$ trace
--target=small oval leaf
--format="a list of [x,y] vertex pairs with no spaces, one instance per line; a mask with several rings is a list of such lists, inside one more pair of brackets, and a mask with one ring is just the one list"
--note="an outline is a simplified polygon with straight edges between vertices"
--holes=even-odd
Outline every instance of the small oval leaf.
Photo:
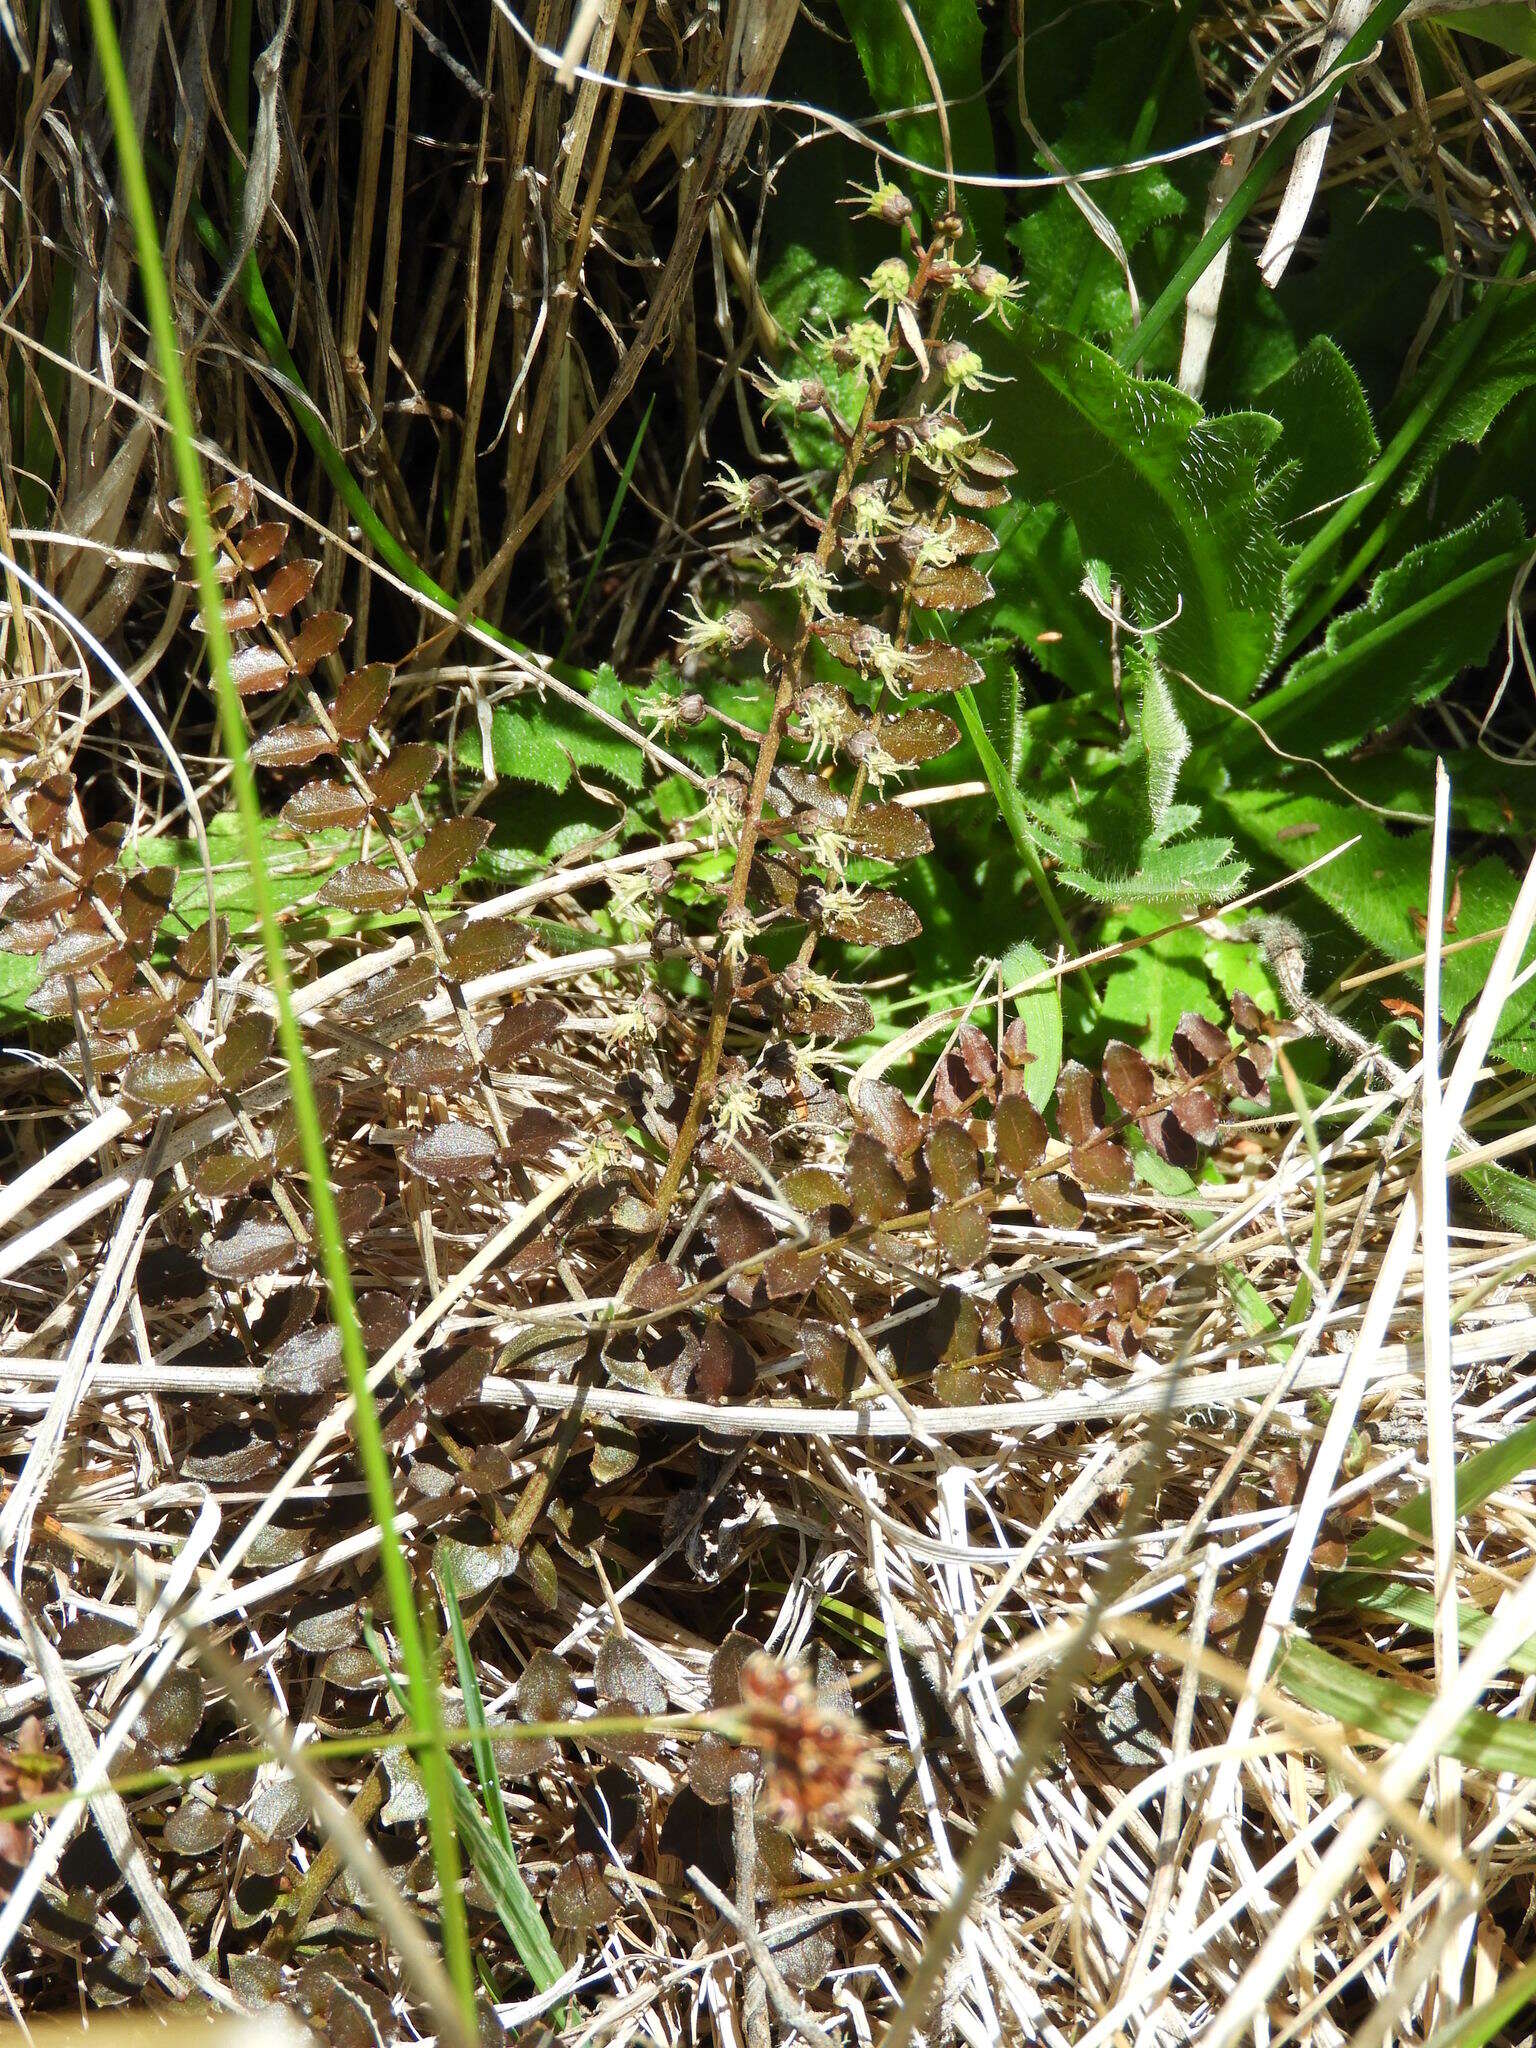
[[479,853],[491,835],[491,821],[480,817],[462,816],[444,820],[432,827],[414,861],[418,881],[426,891],[435,891],[454,881]]
[[408,892],[398,871],[384,869],[372,863],[358,862],[335,871],[321,886],[317,899],[321,904],[357,915],[391,912],[402,907],[408,899]]
[[347,784],[334,779],[322,778],[307,785],[288,800],[280,813],[284,822],[298,832],[309,833],[332,829],[350,829],[360,824],[367,814],[368,806],[363,796]]

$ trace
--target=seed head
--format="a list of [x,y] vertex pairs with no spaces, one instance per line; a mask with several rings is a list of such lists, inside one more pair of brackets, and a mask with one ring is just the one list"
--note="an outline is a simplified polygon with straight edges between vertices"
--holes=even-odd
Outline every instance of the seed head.
[[755,1654],[741,1668],[742,1735],[765,1759],[763,1803],[768,1818],[792,1833],[806,1833],[845,1825],[863,1806],[874,1779],[877,1763],[875,1744],[860,1722],[817,1690],[803,1671],[787,1668],[764,1654]]

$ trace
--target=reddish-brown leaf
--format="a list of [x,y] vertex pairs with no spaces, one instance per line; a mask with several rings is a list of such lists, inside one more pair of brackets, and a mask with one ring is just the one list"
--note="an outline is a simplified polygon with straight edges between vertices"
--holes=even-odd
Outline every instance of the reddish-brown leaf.
[[902,899],[887,892],[868,890],[846,903],[823,908],[822,925],[828,935],[844,942],[860,945],[886,946],[909,943],[921,935],[922,925],[917,913]]
[[428,998],[437,988],[438,970],[430,955],[421,953],[395,967],[387,969],[351,989],[337,1001],[332,1014],[341,1022],[375,1021],[397,1015]]
[[507,1120],[507,1140],[503,1155],[513,1163],[537,1164],[545,1160],[572,1135],[569,1121],[547,1110],[536,1107],[525,1107]]
[[241,561],[248,570],[254,573],[266,568],[280,555],[287,540],[288,528],[286,522],[272,521],[259,524],[251,529],[236,546]]
[[1236,1058],[1233,1064],[1235,1091],[1240,1097],[1255,1101],[1263,1100],[1269,1093],[1269,1078],[1274,1059],[1272,1048],[1266,1043],[1260,1041],[1252,1044]]
[[1139,1121],[1140,1128],[1149,1146],[1166,1162],[1188,1172],[1198,1165],[1198,1150],[1193,1140],[1184,1129],[1171,1110],[1162,1110],[1143,1116]]
[[924,1150],[930,1178],[939,1197],[945,1202],[958,1202],[977,1191],[980,1185],[980,1157],[974,1141],[963,1124],[952,1119],[944,1119],[935,1123],[926,1140]]
[[288,1227],[273,1210],[257,1209],[246,1215],[232,1231],[206,1245],[202,1255],[203,1268],[215,1279],[241,1284],[289,1269],[297,1260],[300,1251]]
[[1219,1121],[1217,1109],[1210,1096],[1202,1089],[1193,1089],[1170,1103],[1172,1112],[1186,1132],[1199,1143],[1208,1144],[1215,1138]]
[[313,614],[303,621],[290,644],[293,666],[298,674],[307,675],[323,659],[339,650],[351,623],[350,617],[338,611],[326,611]]
[[906,1209],[906,1186],[890,1154],[878,1139],[860,1130],[850,1137],[847,1154],[850,1200],[855,1213],[864,1223],[880,1223],[901,1215]]
[[274,1020],[260,1011],[246,1011],[232,1022],[216,1055],[216,1064],[225,1083],[232,1088],[240,1086],[266,1059],[274,1038]]
[[1200,1013],[1189,1011],[1182,1015],[1173,1037],[1172,1046],[1174,1058],[1188,1077],[1198,1078],[1208,1072],[1213,1064],[1224,1059],[1231,1050],[1230,1042],[1223,1031]]
[[447,937],[448,966],[457,980],[471,980],[500,972],[519,963],[524,957],[533,936],[529,928],[504,919],[482,919],[464,923]]
[[461,1088],[474,1077],[475,1067],[462,1043],[424,1041],[395,1051],[389,1066],[388,1079],[396,1086],[423,1091],[451,1091]]
[[318,902],[357,915],[392,912],[402,907],[409,897],[399,871],[385,869],[371,863],[359,862],[337,870],[328,877],[318,892]]
[[1095,1077],[1087,1067],[1076,1061],[1068,1061],[1061,1069],[1057,1086],[1057,1116],[1059,1131],[1068,1144],[1075,1147],[1086,1143],[1104,1126],[1105,1116],[1102,1095]]
[[243,698],[275,691],[286,682],[291,672],[287,658],[276,649],[262,644],[253,644],[233,652],[230,662],[230,671],[237,692]]
[[1047,1176],[1031,1183],[1028,1199],[1037,1222],[1047,1229],[1074,1231],[1080,1226],[1087,1207],[1081,1190],[1065,1173]]
[[909,650],[909,658],[914,665],[908,677],[909,687],[921,693],[942,693],[976,685],[984,679],[984,671],[974,656],[945,642],[936,641],[919,645]]
[[128,878],[116,914],[129,942],[135,945],[147,944],[153,938],[165,916],[175,885],[175,871],[168,866],[139,870]]
[[1041,1343],[1050,1340],[1054,1329],[1040,1282],[1028,1277],[1014,1288],[1010,1301],[1010,1324],[1015,1340],[1022,1345]]
[[456,880],[465,867],[476,858],[491,835],[491,821],[480,817],[463,816],[443,820],[431,828],[413,862],[417,877],[424,890],[435,891]]
[[848,820],[844,831],[855,850],[873,858],[894,862],[920,857],[933,849],[933,839],[926,822],[913,807],[890,803],[864,807]]
[[310,594],[321,566],[316,558],[298,558],[287,561],[279,567],[261,592],[261,601],[270,617],[280,619],[290,612]]
[[1138,1051],[1121,1041],[1113,1038],[1105,1048],[1102,1064],[1104,1086],[1122,1111],[1135,1116],[1147,1109],[1155,1099],[1155,1076],[1149,1062]]
[[958,562],[948,567],[927,572],[918,578],[914,587],[917,600],[925,608],[958,612],[972,609],[989,601],[994,594],[989,578],[969,563]]
[[986,1216],[975,1206],[939,1209],[933,1220],[933,1232],[938,1245],[952,1265],[963,1269],[975,1266],[985,1260],[990,1244],[990,1232]]
[[429,781],[441,758],[441,749],[429,743],[414,742],[399,746],[370,772],[368,781],[376,803],[385,810],[394,809],[416,795]]
[[272,727],[252,741],[248,750],[250,761],[254,766],[278,770],[293,769],[307,765],[315,759],[334,750],[332,740],[319,725],[295,723]]
[[202,1067],[191,1053],[178,1047],[140,1055],[129,1062],[123,1073],[123,1091],[136,1101],[157,1109],[177,1109],[203,1098],[211,1091],[211,1085]]
[[943,755],[957,743],[960,729],[947,716],[932,709],[918,708],[880,721],[877,736],[882,750],[901,766],[916,766]]
[[305,785],[282,808],[281,817],[295,832],[308,833],[331,829],[349,829],[360,824],[366,816],[368,807],[365,798],[347,783],[332,778],[321,778]]
[[403,1155],[406,1164],[418,1175],[434,1181],[480,1179],[489,1173],[497,1160],[497,1146],[491,1134],[479,1126],[462,1122],[448,1122],[423,1131],[406,1148]]
[[1048,1135],[1044,1121],[1024,1094],[1006,1094],[998,1101],[994,1123],[994,1138],[997,1161],[1001,1169],[1015,1180],[1022,1179],[1039,1164],[1047,1149]]
[[1101,1137],[1086,1145],[1074,1147],[1071,1153],[1072,1171],[1081,1185],[1098,1193],[1121,1194],[1128,1192],[1134,1183],[1134,1168],[1131,1155],[1127,1149],[1112,1139]]
[[349,673],[344,679],[336,695],[331,714],[333,723],[342,738],[355,742],[363,739],[384,705],[393,679],[393,670],[388,663],[374,662]]
[[914,1154],[922,1138],[922,1121],[912,1110],[899,1090],[887,1083],[877,1079],[860,1082],[853,1108],[858,1121],[897,1159],[908,1159]]
[[556,1037],[565,1015],[558,1001],[545,997],[517,1004],[482,1036],[481,1050],[486,1063],[493,1068],[505,1070],[516,1066]]

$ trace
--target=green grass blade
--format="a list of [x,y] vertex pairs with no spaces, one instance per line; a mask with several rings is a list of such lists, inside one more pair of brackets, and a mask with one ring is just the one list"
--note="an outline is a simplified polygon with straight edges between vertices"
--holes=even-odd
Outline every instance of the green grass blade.
[[651,420],[655,399],[654,393],[648,403],[621,470],[615,494],[609,508],[598,544],[580,591],[570,624],[562,641],[557,660],[563,662],[595,579],[600,571],[619,516],[627,496],[633,473]]
[[508,1856],[515,1856],[493,1748],[487,1737],[483,1701],[474,1667],[472,1652],[451,1573],[439,1572],[438,1580],[444,1604],[467,1723],[472,1737],[472,1751],[483,1800],[495,1834]]
[[443,1895],[443,1929],[450,1973],[462,2005],[459,2021],[465,2039],[474,2040],[473,1976],[436,1694],[409,1572],[395,1525],[391,1474],[367,1377],[367,1363],[309,1070],[292,999],[286,958],[265,867],[260,807],[246,746],[244,723],[230,669],[231,649],[216,572],[213,535],[197,459],[190,402],[184,381],[157,228],[110,0],[88,1],[135,239],[139,271],[196,571],[206,642],[270,982],[279,1009],[279,1037],[288,1066],[294,1114],[313,1210],[315,1228],[355,1410],[355,1432],[371,1510],[379,1531],[381,1565],[410,1686],[412,1720],[426,1739],[421,1765],[429,1803],[429,1831]]
[[1073,949],[1072,934],[1039,857],[1017,789],[987,733],[972,688],[968,684],[956,693],[956,701],[967,731],[1006,824],[1056,932],[1069,951]]
[[[1385,1742],[1398,1743],[1410,1738],[1434,1702],[1434,1695],[1414,1690],[1389,1678],[1360,1670],[1300,1636],[1290,1640],[1276,1667],[1276,1679],[1300,1704]],[[1536,1778],[1536,1727],[1483,1709],[1471,1709],[1460,1718],[1441,1752],[1477,1769]]]
[[1378,45],[1406,9],[1409,0],[1380,0],[1341,51],[1321,91],[1282,125],[1205,232],[1135,328],[1124,339],[1113,353],[1125,369],[1134,366],[1182,310],[1186,299],[1215,256],[1226,245],[1279,168],[1293,154],[1307,134],[1322,121],[1355,64]]
[[1536,1962],[1529,1962],[1504,1979],[1488,1999],[1434,2032],[1426,2048],[1480,2048],[1504,2031],[1536,1996]]
[[[455,1822],[474,1866],[491,1895],[503,1925],[538,1990],[549,1990],[564,1972],[537,1905],[520,1872],[508,1837],[505,1845],[487,1823],[467,1781],[450,1757],[447,1766]],[[484,1782],[481,1750],[486,1751],[494,1775],[494,1758],[483,1715],[483,1704],[470,1666],[470,1687],[465,1691],[466,1713],[479,1712],[480,1731],[472,1746]],[[407,1704],[373,1628],[365,1622],[364,1637],[378,1662],[397,1706],[404,1713]],[[450,1606],[450,1630],[458,1611],[446,1574],[438,1579]],[[464,1639],[465,1663],[460,1665],[461,1685],[469,1648],[459,1617],[455,1640]],[[471,1688],[476,1707],[470,1708]],[[498,1784],[497,1805],[501,1804]]]
[[[1493,1494],[1536,1467],[1536,1422],[1516,1428],[1509,1436],[1458,1462],[1456,1486],[1456,1510],[1458,1518],[1471,1512]],[[1392,1510],[1391,1526],[1376,1527],[1351,1546],[1346,1564],[1350,1570],[1384,1570],[1429,1540],[1431,1522],[1429,1494],[1425,1490]]]

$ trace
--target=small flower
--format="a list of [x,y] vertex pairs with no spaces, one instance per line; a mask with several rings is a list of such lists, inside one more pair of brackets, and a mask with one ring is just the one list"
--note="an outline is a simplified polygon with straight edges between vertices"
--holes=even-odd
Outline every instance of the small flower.
[[922,460],[930,469],[940,473],[954,473],[963,467],[966,453],[980,441],[979,433],[968,433],[952,418],[938,417],[922,436],[919,451]]
[[911,283],[911,275],[905,261],[893,256],[882,261],[865,281],[869,291],[869,303],[882,303],[893,306],[906,299]]
[[829,400],[825,385],[816,377],[784,377],[769,367],[758,373],[756,381],[772,406],[786,406],[799,413],[807,413],[829,408]]
[[832,341],[830,353],[840,368],[855,371],[866,379],[872,377],[884,358],[887,346],[887,336],[884,327],[877,320],[862,318],[852,322]]
[[950,520],[941,525],[917,529],[918,537],[913,557],[913,571],[919,573],[952,567],[960,558],[960,548],[955,532],[954,522]]
[[770,587],[794,593],[813,617],[831,617],[831,599],[834,587],[831,577],[814,555],[800,552],[780,565],[780,573]]
[[743,805],[739,789],[732,777],[720,776],[713,780],[706,791],[701,813],[702,833],[712,850],[722,845],[735,846],[738,837]]
[[759,929],[756,919],[745,910],[733,911],[727,910],[720,915],[719,928],[722,938],[721,958],[735,976],[739,974],[745,963],[750,942],[757,936]]
[[900,765],[877,740],[867,739],[858,752],[859,763],[863,768],[869,781],[878,789],[882,787],[886,779],[900,773]]
[[805,692],[798,704],[796,714],[802,730],[810,761],[815,765],[834,752],[848,731],[848,707],[840,693],[814,687]]
[[720,473],[711,486],[722,498],[726,506],[743,525],[759,526],[772,489],[766,478],[744,479],[728,464],[722,464]]
[[850,848],[846,835],[836,826],[823,823],[810,832],[808,844],[813,858],[832,876],[839,882],[844,878]]
[[845,541],[845,552],[851,542],[855,551],[888,535],[897,529],[899,523],[891,508],[884,487],[877,481],[866,481],[855,486],[848,497],[848,508],[852,517],[852,529]]
[[644,875],[624,873],[611,877],[609,883],[611,915],[620,926],[643,935],[649,933],[654,925],[656,912],[648,880]]
[[685,602],[692,607],[692,611],[679,614],[680,628],[677,642],[686,654],[693,656],[738,652],[754,637],[751,622],[742,611],[733,610],[717,617],[705,612],[697,596],[690,592]]
[[862,1808],[874,1783],[877,1766],[876,1745],[857,1718],[817,1690],[803,1671],[789,1669],[762,1653],[749,1657],[740,1674],[742,1740],[762,1752],[765,1768],[763,1802],[768,1819],[792,1832],[803,1833],[842,1826]]
[[916,666],[912,656],[900,647],[880,628],[864,623],[857,628],[848,642],[848,649],[863,676],[878,676],[893,691]]
[[980,319],[983,323],[995,316],[1005,330],[1010,324],[1007,315],[1009,305],[1021,298],[1025,288],[1023,281],[1009,278],[1007,274],[990,265],[979,262],[972,266],[966,278],[967,287],[982,304]]
[[982,357],[965,343],[950,342],[938,345],[934,352],[947,388],[953,391],[976,391],[994,388],[1002,379],[986,372]]
[[762,1124],[761,1105],[758,1091],[748,1075],[744,1073],[725,1078],[717,1091],[713,1107],[714,1120],[718,1129],[728,1138],[740,1139]]
[[891,226],[899,226],[911,217],[913,209],[911,202],[900,188],[878,176],[873,187],[853,186],[853,197],[844,202],[854,207],[859,217],[877,219]]

